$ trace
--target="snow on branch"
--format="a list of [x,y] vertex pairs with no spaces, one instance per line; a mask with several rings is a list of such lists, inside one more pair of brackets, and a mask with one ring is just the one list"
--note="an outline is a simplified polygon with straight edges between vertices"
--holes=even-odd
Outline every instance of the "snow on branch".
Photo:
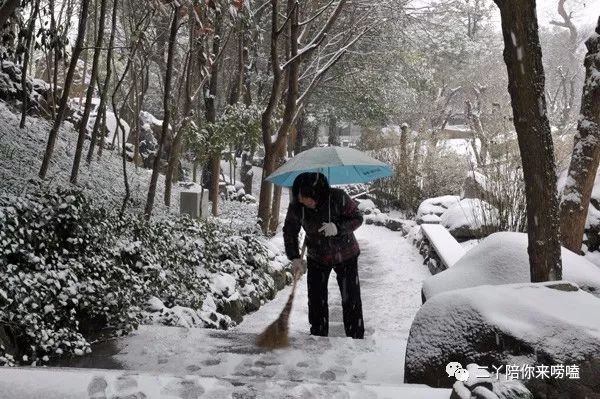
[[311,17],[307,20],[299,23],[299,26],[304,26],[309,24],[319,17],[321,15],[333,4],[335,0],[331,0],[330,2],[319,10]]
[[297,104],[301,105],[303,103],[314,87],[322,78],[325,73],[346,53],[349,48],[353,45],[369,31],[369,28],[364,28],[360,33],[350,40],[347,44],[330,55],[328,59],[323,66],[317,68],[316,72],[314,74],[313,78],[306,89],[303,94],[298,97]]

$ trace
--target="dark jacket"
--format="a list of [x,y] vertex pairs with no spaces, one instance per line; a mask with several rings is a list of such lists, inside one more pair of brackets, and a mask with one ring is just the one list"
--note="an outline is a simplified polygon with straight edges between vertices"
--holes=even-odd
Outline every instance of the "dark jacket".
[[[298,234],[301,227],[305,229],[308,257],[320,264],[327,265],[335,265],[346,261],[360,254],[359,247],[353,232],[362,224],[363,218],[356,202],[342,190],[333,188],[329,190],[328,200],[318,202],[316,209],[311,209],[296,201],[290,202],[283,229],[285,248],[288,259],[292,260],[300,257]],[[325,237],[319,230],[324,222],[329,222],[331,216],[331,222],[335,223],[339,233],[332,237]]]

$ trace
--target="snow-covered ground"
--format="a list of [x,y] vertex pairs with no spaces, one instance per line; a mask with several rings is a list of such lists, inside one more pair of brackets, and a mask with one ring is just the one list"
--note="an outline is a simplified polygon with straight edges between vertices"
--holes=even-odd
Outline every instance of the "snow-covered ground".
[[[205,389],[207,384],[214,388],[214,377],[218,378],[219,384],[234,383],[228,388],[255,392],[258,397],[285,397],[286,393],[294,397],[397,397],[424,398],[449,397],[448,390],[432,390],[423,387],[401,386],[404,378],[404,356],[410,325],[420,305],[421,282],[429,276],[417,250],[398,233],[380,227],[363,225],[356,233],[362,252],[359,258],[359,268],[366,332],[365,340],[352,340],[344,336],[339,290],[332,275],[330,282],[330,338],[311,337],[308,332],[306,285],[305,276],[300,282],[290,321],[290,348],[267,352],[253,345],[256,335],[278,316],[289,294],[290,287],[282,290],[274,300],[249,316],[233,331],[220,331],[152,326],[144,326],[131,336],[104,344],[96,348],[92,356],[75,359],[68,366],[133,370],[145,373],[165,373],[178,376],[190,374]],[[272,240],[273,246],[282,245],[280,233]],[[399,392],[403,389],[407,389],[405,395]]]
[[[45,181],[40,181],[38,175],[51,126],[49,122],[43,119],[31,117],[27,118],[26,129],[19,129],[19,118],[4,102],[0,101],[0,184],[3,194],[11,194],[20,195],[37,189],[36,184],[53,186],[57,185],[68,186],[77,139],[77,135],[70,123],[65,122],[59,132],[54,152]],[[77,188],[83,190],[87,196],[108,208],[119,207],[125,192],[121,160],[118,150],[111,151],[105,150],[100,160],[95,155],[92,162],[88,167],[84,157],[80,167]],[[127,171],[131,193],[131,202],[129,209],[135,212],[141,212],[145,203],[152,170],[137,167],[133,163],[127,162]],[[174,185],[171,199],[172,207],[165,207],[162,196],[164,192],[164,176],[161,175],[158,181],[154,210],[155,215],[173,214],[179,211],[179,185]],[[83,156],[86,156],[89,144],[89,140],[85,140]]]
[[[384,339],[388,338],[405,340],[413,318],[421,304],[420,291],[423,280],[431,275],[422,263],[422,259],[417,249],[404,239],[399,232],[393,232],[385,228],[371,225],[363,225],[355,232],[362,252],[359,261],[359,277],[361,281],[361,290],[366,331],[369,340]],[[262,307],[260,311],[250,315],[237,327],[238,331],[257,333],[266,326],[264,320],[274,320],[279,314],[292,288],[288,287],[279,293],[274,300]],[[290,320],[290,331],[299,334],[308,334],[306,281],[305,277],[300,281],[297,297]],[[329,284],[330,324],[330,336],[344,336],[341,314],[341,298],[333,272]],[[283,240],[276,236],[273,240]]]
[[156,399],[160,398],[183,399],[209,398],[213,399],[230,398],[323,398],[374,399],[378,398],[445,399],[450,398],[450,389],[435,389],[417,385],[388,386],[352,383],[304,382],[272,379],[256,380],[248,384],[238,379],[229,380],[191,375],[173,375],[131,371],[64,369],[57,370],[43,369],[9,369],[0,374],[0,398],[40,399],[100,399],[135,398]]
[[[234,331],[219,331],[195,328],[143,326],[131,336],[101,344],[90,356],[68,360],[60,364],[90,369],[14,369],[0,373],[0,398],[118,397],[143,392],[148,397],[197,397],[198,391],[213,397],[338,397],[375,398],[379,397],[448,398],[450,391],[403,385],[405,348],[411,323],[420,305],[420,292],[422,281],[429,276],[417,250],[397,232],[380,227],[364,225],[356,232],[362,251],[359,263],[366,334],[365,340],[352,340],[344,336],[340,295],[334,276],[330,279],[330,338],[318,338],[308,335],[306,284],[305,277],[301,281],[290,323],[291,347],[273,352],[258,349],[254,344],[255,336],[278,316],[289,294],[290,287],[281,291],[274,300],[250,315]],[[49,129],[48,122],[32,118],[28,119],[29,129],[17,132],[15,116],[0,103],[0,122],[12,130],[4,138],[26,135],[0,163],[0,176],[16,195],[28,190],[28,179],[36,179],[39,163],[32,164],[28,160],[41,158]],[[121,195],[121,183],[105,176],[120,176],[118,154],[107,151],[103,160],[81,168],[80,187],[94,198],[107,201]],[[75,138],[68,129],[62,129],[49,175],[52,181],[67,184]],[[149,171],[128,165],[133,193],[134,207],[143,204]],[[255,167],[253,194],[258,197],[262,170]],[[288,190],[283,189],[280,222],[283,222],[289,199]],[[278,233],[270,242],[274,248],[283,248],[280,224]],[[172,211],[161,206],[157,200],[157,213],[165,215]],[[15,163],[22,163],[15,174]],[[224,167],[226,175],[230,168]]]

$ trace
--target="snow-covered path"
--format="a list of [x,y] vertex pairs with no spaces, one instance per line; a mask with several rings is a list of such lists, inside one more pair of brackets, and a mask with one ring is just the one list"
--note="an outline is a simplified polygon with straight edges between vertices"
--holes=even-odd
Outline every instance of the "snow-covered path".
[[[27,374],[41,382],[38,393],[47,382],[58,392],[67,388],[84,392],[99,384],[105,391],[120,395],[144,392],[149,398],[152,391],[162,393],[167,391],[175,397],[190,397],[189,392],[203,392],[202,397],[267,398],[325,397],[330,398],[449,398],[449,390],[403,384],[405,347],[410,325],[420,305],[421,281],[429,275],[416,249],[397,233],[381,227],[365,225],[356,232],[362,253],[359,259],[359,267],[366,331],[365,340],[354,340],[344,337],[339,290],[332,275],[330,282],[330,338],[314,337],[308,334],[306,288],[305,278],[301,281],[291,319],[289,348],[273,351],[257,348],[254,343],[257,334],[278,316],[289,294],[290,287],[281,291],[274,300],[247,318],[233,331],[222,331],[154,326],[143,326],[129,337],[104,343],[96,347],[92,355],[67,361],[61,365],[78,369],[27,370]],[[23,378],[20,371],[13,375],[0,375],[0,387],[13,378]],[[283,245],[279,234],[275,239],[275,244]],[[12,384],[7,389],[18,389],[19,385]],[[61,379],[79,384],[69,383],[60,383]]]
[[[378,362],[389,359],[394,364],[385,365],[381,364],[375,368],[369,367],[366,380],[380,382],[403,381],[404,355],[410,326],[415,315],[421,304],[420,288],[423,280],[430,275],[426,267],[422,265],[422,259],[415,247],[411,245],[397,232],[371,225],[364,225],[355,232],[361,248],[359,260],[359,273],[365,323],[365,340],[356,342],[354,346],[360,351],[367,350],[378,358]],[[276,319],[288,298],[291,287],[280,292],[275,299],[253,314],[246,316],[243,322],[237,327],[236,331],[256,334],[261,332],[269,322]],[[306,286],[306,275],[300,282],[290,320],[290,337],[308,336],[308,310]],[[342,341],[349,341],[345,337],[342,320],[341,299],[333,271],[329,283],[330,337],[344,337]],[[385,357],[375,355],[380,351],[385,351]],[[281,242],[281,235],[275,238]]]

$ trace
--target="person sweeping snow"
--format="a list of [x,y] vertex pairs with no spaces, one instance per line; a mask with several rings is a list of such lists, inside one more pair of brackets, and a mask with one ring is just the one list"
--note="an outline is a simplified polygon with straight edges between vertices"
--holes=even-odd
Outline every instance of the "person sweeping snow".
[[[298,280],[306,267],[303,260],[304,250],[308,246],[308,281],[309,319],[311,335],[328,336],[328,323],[327,284],[331,271],[335,270],[342,297],[343,317],[346,335],[353,338],[364,338],[364,328],[357,263],[360,251],[353,232],[362,224],[362,217],[355,202],[342,190],[330,188],[330,184],[335,185],[361,183],[366,183],[393,175],[393,168],[356,149],[346,147],[330,146],[313,148],[299,153],[268,176],[265,180],[278,186],[291,187],[293,193],[283,229],[286,252],[293,264],[294,278],[291,293],[279,317],[257,336],[256,345],[270,349],[282,348],[289,345],[289,318]],[[301,255],[298,247],[298,235],[302,226],[306,233],[305,244]]]
[[[292,188],[292,194],[283,229],[286,256],[291,260],[294,274],[303,273],[307,267],[308,300],[310,331],[312,335],[327,336],[329,320],[328,301],[328,281],[332,270],[335,271],[342,299],[343,319],[346,336],[358,339],[364,338],[364,327],[357,262],[360,251],[354,232],[364,221],[355,201],[341,189],[331,188],[325,176],[321,173],[306,172],[300,174],[295,178]],[[307,264],[301,259],[298,238],[301,226],[306,232],[305,242],[307,249]]]

